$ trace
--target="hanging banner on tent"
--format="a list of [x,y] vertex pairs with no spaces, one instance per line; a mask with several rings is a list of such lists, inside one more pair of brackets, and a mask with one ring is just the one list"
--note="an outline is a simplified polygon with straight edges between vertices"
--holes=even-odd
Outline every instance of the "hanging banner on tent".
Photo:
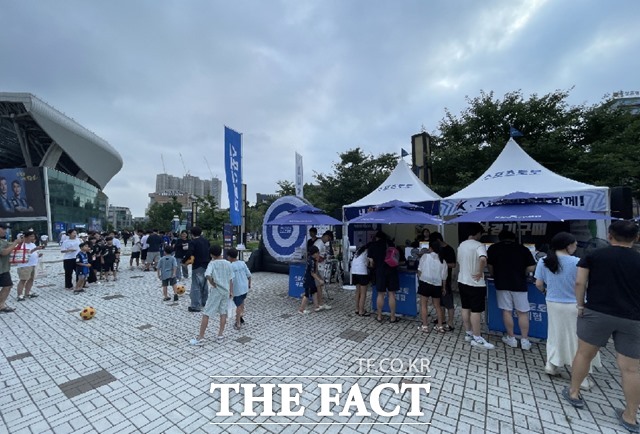
[[225,126],[224,130],[225,134],[224,143],[225,141],[225,165],[226,179],[228,190],[230,209],[230,219],[233,226],[240,226],[242,223],[242,209],[241,202],[242,180],[241,159],[242,161],[241,134]]
[[296,196],[302,198],[303,198],[303,165],[302,156],[296,152],[295,155],[295,172],[296,170],[295,178],[295,182]]

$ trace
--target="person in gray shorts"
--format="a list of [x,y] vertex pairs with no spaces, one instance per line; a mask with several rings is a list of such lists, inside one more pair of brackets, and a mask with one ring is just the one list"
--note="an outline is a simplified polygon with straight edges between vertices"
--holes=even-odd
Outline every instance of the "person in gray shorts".
[[575,288],[578,312],[577,333],[579,340],[578,349],[572,364],[571,386],[564,389],[563,396],[573,406],[579,408],[584,407],[584,401],[579,392],[580,385],[588,373],[590,363],[601,347],[606,345],[612,336],[622,379],[621,383],[626,403],[625,409],[615,409],[619,424],[631,432],[639,432],[636,415],[640,401],[640,289],[640,253],[633,250],[633,244],[638,238],[638,226],[632,221],[619,220],[611,223],[608,236],[611,246],[595,250],[579,261]]

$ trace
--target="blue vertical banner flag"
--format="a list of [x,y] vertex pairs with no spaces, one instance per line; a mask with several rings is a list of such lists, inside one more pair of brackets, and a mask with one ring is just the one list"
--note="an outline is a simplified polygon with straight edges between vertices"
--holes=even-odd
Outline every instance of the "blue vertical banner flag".
[[242,192],[242,144],[241,134],[225,126],[225,136],[224,140],[225,146],[225,165],[226,179],[228,190],[230,209],[230,216],[231,224],[235,226],[242,226],[242,200],[241,196]]
[[296,152],[295,155],[295,188],[297,197],[303,198],[303,163],[302,156]]

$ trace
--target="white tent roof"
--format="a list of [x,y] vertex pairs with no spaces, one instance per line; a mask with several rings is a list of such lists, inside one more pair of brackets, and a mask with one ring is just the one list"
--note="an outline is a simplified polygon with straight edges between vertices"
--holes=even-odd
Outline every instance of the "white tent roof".
[[344,206],[343,208],[358,207],[377,205],[393,200],[398,200],[406,202],[416,203],[434,201],[438,201],[442,198],[426,186],[412,171],[404,160],[400,159],[399,163],[389,176],[379,187],[369,194],[356,202]]
[[532,158],[511,138],[492,165],[476,181],[454,194],[444,199],[441,205],[441,215],[448,215],[457,213],[452,209],[452,204],[463,200],[486,199],[500,197],[518,191],[533,193],[541,193],[560,196],[569,195],[573,193],[587,197],[587,203],[578,203],[574,205],[584,209],[595,211],[603,211],[602,206],[608,208],[606,201],[608,187],[597,187],[570,179],[557,174],[547,169]]

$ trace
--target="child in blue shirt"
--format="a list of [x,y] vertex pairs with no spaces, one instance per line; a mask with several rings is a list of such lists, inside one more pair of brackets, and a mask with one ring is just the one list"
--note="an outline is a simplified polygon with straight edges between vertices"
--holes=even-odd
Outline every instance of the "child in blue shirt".
[[76,256],[76,272],[77,278],[76,287],[73,292],[78,293],[85,292],[84,287],[85,282],[89,274],[89,270],[91,266],[89,262],[89,257],[88,253],[90,249],[90,243],[84,242],[79,245],[80,251]]

